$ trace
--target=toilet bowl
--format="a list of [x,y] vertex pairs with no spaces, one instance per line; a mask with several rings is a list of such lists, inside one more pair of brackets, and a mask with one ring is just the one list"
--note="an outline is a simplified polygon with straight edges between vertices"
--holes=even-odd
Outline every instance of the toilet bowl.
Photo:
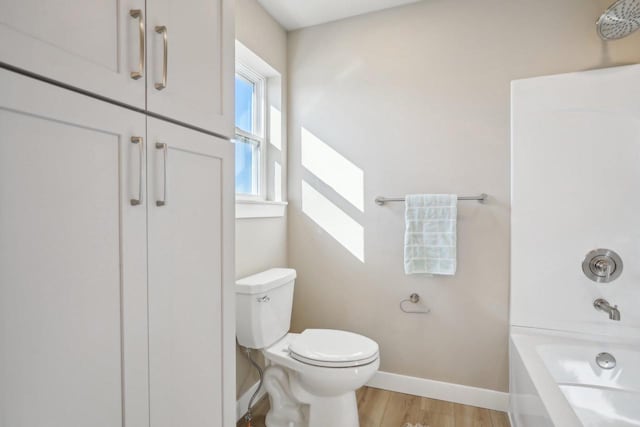
[[379,368],[379,349],[376,342],[366,337],[351,332],[325,329],[308,329],[299,334],[289,333],[295,271],[290,269],[273,269],[238,281],[236,286],[237,324],[237,334],[240,345],[262,351],[268,366],[264,375],[264,386],[270,398],[271,407],[266,419],[267,427],[359,427],[355,390],[368,382]]

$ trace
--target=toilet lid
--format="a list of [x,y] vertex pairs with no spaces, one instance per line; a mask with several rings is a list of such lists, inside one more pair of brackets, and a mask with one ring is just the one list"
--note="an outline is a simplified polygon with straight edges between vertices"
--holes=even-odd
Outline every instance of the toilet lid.
[[362,366],[377,360],[379,348],[376,342],[364,336],[345,331],[321,329],[309,329],[294,338],[289,346],[290,354],[293,359],[311,365],[325,367],[349,367]]

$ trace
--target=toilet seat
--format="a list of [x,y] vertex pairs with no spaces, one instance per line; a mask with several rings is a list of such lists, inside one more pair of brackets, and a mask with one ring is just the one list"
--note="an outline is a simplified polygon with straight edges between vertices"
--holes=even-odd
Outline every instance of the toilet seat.
[[307,329],[289,343],[289,350],[291,358],[305,364],[321,367],[339,368],[363,366],[378,360],[379,351],[378,344],[374,341],[361,335],[345,331],[322,329]]

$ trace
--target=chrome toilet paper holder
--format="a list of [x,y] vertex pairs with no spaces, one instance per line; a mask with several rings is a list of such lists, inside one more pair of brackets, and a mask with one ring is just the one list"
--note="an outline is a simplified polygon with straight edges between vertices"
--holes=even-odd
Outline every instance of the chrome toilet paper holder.
[[[430,312],[429,308],[422,306],[418,306],[418,304],[421,300],[420,296],[416,293],[412,293],[407,299],[403,299],[400,303],[399,306],[401,310],[406,313],[413,314],[426,314]],[[415,308],[411,308],[411,306],[407,306],[407,304],[412,304]]]

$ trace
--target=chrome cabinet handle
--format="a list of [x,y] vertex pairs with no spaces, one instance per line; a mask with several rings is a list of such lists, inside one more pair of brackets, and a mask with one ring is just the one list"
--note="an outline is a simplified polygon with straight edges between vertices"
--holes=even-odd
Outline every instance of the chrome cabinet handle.
[[155,88],[158,90],[163,90],[167,85],[168,60],[168,39],[167,30],[166,26],[155,26],[155,33],[162,34],[163,38],[163,60],[162,83],[155,83]]
[[132,9],[129,13],[132,18],[138,19],[139,23],[139,58],[138,71],[134,71],[130,73],[131,78],[135,80],[139,79],[143,76],[145,56],[145,34],[143,14],[141,9]]
[[157,200],[156,205],[160,207],[167,205],[167,173],[168,151],[168,146],[166,143],[162,143],[157,142],[155,148],[163,151],[163,196],[162,200]]
[[133,198],[129,200],[132,206],[136,206],[141,204],[143,199],[143,172],[144,150],[144,142],[142,137],[134,136],[129,140],[134,144],[138,144],[139,150],[139,160],[138,195],[137,199]]

